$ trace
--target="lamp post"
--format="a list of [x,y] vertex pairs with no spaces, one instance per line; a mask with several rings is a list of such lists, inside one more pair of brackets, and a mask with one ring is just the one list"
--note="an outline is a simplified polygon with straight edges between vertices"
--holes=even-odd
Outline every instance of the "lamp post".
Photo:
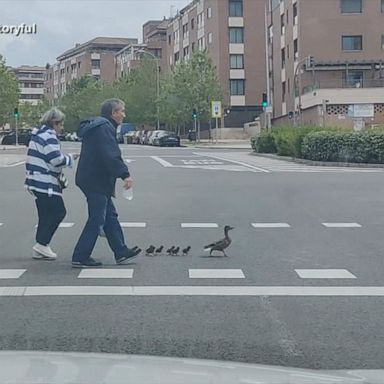
[[159,60],[154,54],[149,51],[144,49],[139,49],[141,50],[136,50],[135,53],[141,53],[146,54],[152,57],[156,62],[156,69],[157,95],[157,130],[160,130],[160,112],[159,107],[160,87],[160,75],[159,77],[160,67]]

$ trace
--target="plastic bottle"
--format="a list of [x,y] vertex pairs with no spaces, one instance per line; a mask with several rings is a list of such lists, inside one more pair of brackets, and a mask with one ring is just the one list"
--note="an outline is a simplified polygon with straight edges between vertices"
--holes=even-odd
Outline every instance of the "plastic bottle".
[[133,199],[133,189],[132,187],[128,189],[123,189],[122,195],[125,199],[129,200],[129,201]]

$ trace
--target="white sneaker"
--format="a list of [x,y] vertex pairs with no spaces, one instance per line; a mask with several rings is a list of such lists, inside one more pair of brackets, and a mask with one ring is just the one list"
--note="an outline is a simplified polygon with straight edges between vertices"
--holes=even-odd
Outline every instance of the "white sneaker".
[[44,246],[38,243],[36,243],[33,247],[34,254],[33,257],[35,259],[54,260],[58,259],[57,258],[57,254],[54,252],[52,250],[49,246]]

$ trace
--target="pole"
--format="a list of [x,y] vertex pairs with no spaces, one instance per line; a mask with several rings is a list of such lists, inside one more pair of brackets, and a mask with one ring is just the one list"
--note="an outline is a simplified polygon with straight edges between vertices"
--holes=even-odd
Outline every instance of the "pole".
[[[218,128],[218,117],[216,117],[216,136],[215,134],[216,138],[216,144],[217,142]],[[221,134],[220,135],[221,137]]]
[[197,118],[194,118],[194,127],[195,137],[195,141],[197,141]]
[[15,116],[15,145],[18,146],[18,118],[19,117]]
[[157,129],[160,130],[160,99],[159,101],[160,95],[160,66],[159,61],[157,58],[156,61],[157,67],[156,65],[157,73]]

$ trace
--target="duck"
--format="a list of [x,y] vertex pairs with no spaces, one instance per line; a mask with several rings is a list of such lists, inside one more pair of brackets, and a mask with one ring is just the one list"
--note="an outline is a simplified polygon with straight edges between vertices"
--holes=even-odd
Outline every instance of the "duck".
[[178,256],[178,253],[180,249],[180,247],[177,247],[173,249],[172,254],[174,256]]
[[186,247],[186,248],[182,250],[183,256],[187,256],[191,248],[191,246],[190,246]]
[[145,251],[147,256],[153,255],[154,250],[155,252],[156,247],[152,245],[150,245],[149,248],[145,249],[147,250]]
[[224,256],[227,256],[224,250],[229,247],[230,243],[231,245],[231,240],[228,234],[229,231],[235,229],[235,228],[229,225],[225,225],[224,230],[225,237],[222,239],[214,243],[204,246],[204,250],[208,252],[209,250],[211,256],[213,251],[218,251],[222,252]]
[[155,254],[158,255],[160,255],[162,252],[164,247],[162,244],[160,247],[155,250]]
[[166,253],[169,255],[171,255],[175,247],[176,246],[173,246],[167,250]]

